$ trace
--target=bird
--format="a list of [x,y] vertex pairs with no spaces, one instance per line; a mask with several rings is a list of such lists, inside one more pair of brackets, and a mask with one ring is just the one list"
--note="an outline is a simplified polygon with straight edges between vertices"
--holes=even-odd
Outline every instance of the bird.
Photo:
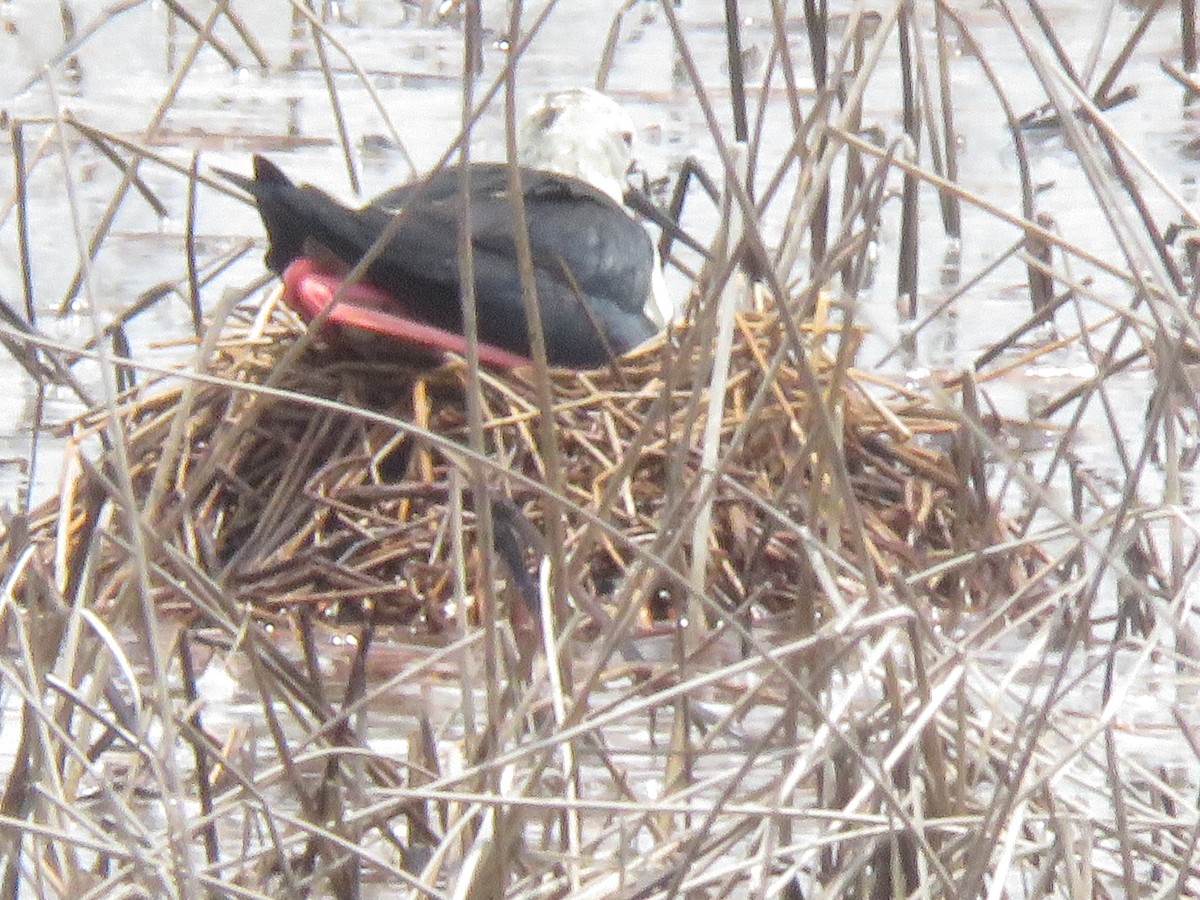
[[[576,88],[546,94],[527,114],[520,125],[519,181],[548,364],[579,369],[598,367],[658,335],[673,312],[650,235],[622,205],[624,178],[631,165],[634,134],[633,120],[615,101],[596,90]],[[399,213],[402,219],[358,283],[345,288],[325,322],[420,346],[465,353],[458,243],[464,208],[460,195],[461,163],[448,166],[384,192],[358,209],[346,206],[315,186],[294,183],[271,160],[255,155],[252,178],[220,169],[217,173],[250,194],[257,205],[269,239],[265,265],[284,279],[284,299],[308,321],[331,303],[345,273],[359,262]],[[481,363],[508,369],[528,363],[531,350],[524,303],[507,162],[469,163],[470,232]]]

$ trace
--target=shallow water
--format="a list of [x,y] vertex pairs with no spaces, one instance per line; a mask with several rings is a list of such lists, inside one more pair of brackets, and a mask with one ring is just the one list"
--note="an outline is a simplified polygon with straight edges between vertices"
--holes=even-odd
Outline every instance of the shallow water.
[[[352,198],[324,80],[316,70],[282,71],[291,45],[286,3],[236,4],[275,68],[267,75],[249,66],[250,55],[225,23],[217,31],[244,64],[234,71],[207,48],[159,125],[146,132],[191,41],[185,28],[171,29],[165,6],[145,2],[115,17],[78,52],[78,82],[56,69],[53,93],[42,79],[20,90],[63,44],[62,22],[43,2],[15,0],[0,5],[0,108],[24,125],[31,216],[32,272],[37,326],[49,335],[77,345],[142,292],[183,276],[187,180],[148,161],[139,170],[167,211],[163,217],[139,196],[127,196],[81,294],[66,317],[56,315],[79,262],[78,240],[86,242],[120,182],[120,173],[95,148],[71,134],[65,179],[61,152],[42,123],[58,106],[92,125],[144,143],[176,164],[248,171],[251,153],[267,153],[291,175]],[[453,27],[421,24],[411,6],[343,3],[347,21],[329,26],[367,72],[418,171],[434,163],[460,128],[461,33]],[[906,330],[894,299],[899,202],[886,206],[872,285],[858,300],[857,317],[871,328],[859,365],[923,387],[933,374],[969,368],[981,350],[1029,318],[1025,267],[1010,259],[938,317],[901,352],[895,352]],[[715,172],[718,158],[691,88],[674,75],[676,63],[663,13],[645,2],[629,12],[607,89],[627,106],[641,129],[639,158],[650,177],[671,176],[685,156],[694,155]],[[1164,183],[1189,203],[1195,201],[1194,117],[1184,113],[1179,90],[1159,72],[1159,59],[1178,57],[1177,19],[1163,14],[1136,53],[1120,83],[1138,85],[1138,99],[1110,111],[1106,118]],[[71,396],[58,389],[43,396],[7,354],[0,353],[0,378],[10,388],[0,400],[0,503],[51,497],[57,488],[61,447],[43,429],[79,411]],[[952,86],[961,101],[956,111],[961,184],[998,208],[1020,211],[1012,140],[978,67],[963,51],[952,63]],[[550,87],[592,82],[615,5],[563,1],[520,67],[520,106]],[[994,216],[965,204],[962,243],[943,237],[934,192],[922,192],[922,316],[1017,239],[1016,229],[997,226]],[[1056,134],[1028,134],[1040,210],[1052,215],[1055,228],[1103,259],[1120,259],[1120,245],[1102,221],[1085,175]],[[1183,742],[1158,738],[1153,729],[1167,721],[1161,696],[1194,708],[1189,685],[1159,663],[1129,670],[1138,683],[1125,717],[1128,752],[1166,760],[1181,782],[1197,777]],[[1018,419],[1095,371],[1079,340],[985,382],[986,396],[995,411]],[[409,177],[405,154],[387,140],[388,125],[352,73],[339,70],[336,82],[365,196]],[[449,669],[436,680],[398,686],[376,710],[394,715],[371,734],[374,749],[403,758],[416,716],[455,709],[458,675]],[[731,132],[721,2],[684,2],[678,10],[725,134]],[[255,210],[203,186],[197,204],[197,255],[209,260],[262,233]],[[996,12],[980,2],[962,10],[1013,98],[1041,97],[1035,74]],[[170,342],[190,333],[190,313],[183,297],[175,293],[136,318],[128,329],[136,359],[178,362],[186,353]],[[250,746],[265,740],[257,699],[214,667],[205,686],[212,729],[244,729]],[[21,264],[8,197],[14,186],[12,144],[0,143],[0,297],[21,309]],[[1122,485],[1111,429],[1094,403],[1073,451],[1109,499]],[[868,91],[864,120],[892,141],[900,132],[894,46]],[[1046,3],[1073,58],[1082,59],[1098,27],[1092,2]],[[1136,370],[1108,382],[1122,420],[1136,426],[1154,386],[1150,374]],[[635,777],[646,745],[663,745],[669,721],[640,710],[627,722],[628,760]],[[792,137],[784,99],[776,84],[759,156],[764,174]],[[225,288],[249,284],[263,273],[257,248],[203,290],[204,305],[211,308]],[[771,31],[768,3],[743,1],[744,45],[761,59]],[[474,132],[473,158],[503,155],[503,125],[493,110]],[[409,666],[420,651],[394,641],[371,677],[376,684]],[[489,18],[483,88],[503,64],[503,21]],[[1038,429],[1011,434],[1006,445],[1017,459],[1055,442]],[[685,224],[705,237],[717,226],[716,212],[702,199],[691,205]],[[974,661],[1008,676],[1024,648],[1015,643]],[[1091,271],[1091,290],[1106,302],[1127,306],[1129,289]],[[1179,219],[1168,196],[1140,176],[1159,222]],[[1104,51],[1109,60],[1138,13],[1122,5]],[[791,20],[800,88],[809,83],[802,21]],[[105,15],[107,0],[73,3],[79,28]],[[1098,714],[1096,692],[1083,691],[1078,710],[1081,720]],[[767,235],[780,231],[785,207],[777,203],[765,215]],[[81,362],[79,377],[99,391],[97,367]],[[335,681],[347,649],[327,647]],[[719,773],[737,763],[716,753],[705,763]],[[1033,680],[1043,659],[1031,659],[1018,668]],[[1065,334],[1078,326],[1065,309],[1057,323]],[[672,272],[672,288],[682,297],[689,284]],[[636,789],[648,796],[656,787],[647,773]],[[1094,322],[1102,311],[1090,303],[1081,314]],[[1135,452],[1140,433],[1131,427],[1127,441]],[[998,709],[1017,702],[1007,695],[996,699]],[[446,720],[448,743],[459,725]],[[1086,782],[1070,792],[1086,800]],[[750,66],[752,86],[763,69]]]

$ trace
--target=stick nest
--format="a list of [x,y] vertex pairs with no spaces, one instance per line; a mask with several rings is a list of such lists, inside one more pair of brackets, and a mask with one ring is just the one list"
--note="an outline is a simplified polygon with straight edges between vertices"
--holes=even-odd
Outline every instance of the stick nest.
[[[983,487],[983,462],[952,416],[850,369],[859,334],[819,316],[802,329],[808,376],[776,315],[759,313],[738,316],[725,392],[716,478],[701,473],[711,362],[711,336],[686,325],[608,370],[549,373],[565,503],[548,501],[549,454],[541,442],[537,380],[532,370],[482,375],[484,472],[494,511],[508,510],[535,526],[520,528],[531,567],[542,554],[535,535],[547,533],[547,509],[561,517],[573,592],[585,590],[604,600],[639,560],[665,560],[644,599],[650,612],[668,615],[688,572],[692,523],[706,483],[714,484],[706,588],[723,602],[820,619],[822,589],[859,590],[868,574],[879,583],[904,579],[938,603],[957,606],[1012,594],[1037,562],[1027,545],[1006,554],[977,554],[1004,541],[1012,530],[992,509]],[[152,587],[160,604],[188,606],[194,590],[172,576],[184,556],[226,596],[265,614],[306,604],[328,614],[376,616],[424,631],[444,628],[457,596],[473,597],[480,568],[469,473],[466,366],[455,359],[433,368],[402,362],[370,362],[318,341],[282,374],[277,365],[303,329],[287,309],[272,302],[234,312],[205,370],[223,383],[161,378],[129,392],[118,407],[134,493],[151,528]],[[48,553],[65,535],[68,559],[101,546],[99,592],[117,595],[132,576],[123,550],[93,538],[105,499],[116,495],[116,456],[111,447],[31,517],[32,532]],[[72,424],[79,445],[103,432],[107,413],[99,408]],[[246,390],[270,380],[292,396]],[[445,440],[404,428],[407,421]]]

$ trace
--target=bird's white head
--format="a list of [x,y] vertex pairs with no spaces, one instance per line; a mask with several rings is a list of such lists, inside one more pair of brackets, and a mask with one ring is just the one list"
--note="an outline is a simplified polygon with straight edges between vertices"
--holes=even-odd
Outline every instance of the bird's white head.
[[619,104],[600,92],[587,88],[572,88],[548,93],[529,110],[522,122],[519,135],[521,163],[527,166],[556,172],[585,180],[613,198],[615,202],[622,203],[625,189],[625,177],[631,165],[635,128],[632,118]]

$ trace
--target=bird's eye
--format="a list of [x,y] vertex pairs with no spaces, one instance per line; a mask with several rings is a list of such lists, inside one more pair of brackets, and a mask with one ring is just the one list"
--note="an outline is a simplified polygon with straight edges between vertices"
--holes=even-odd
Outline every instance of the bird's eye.
[[623,140],[627,147],[632,147],[634,135],[631,131],[623,131],[621,134],[621,139]]
[[550,107],[546,107],[537,111],[532,120],[540,132],[547,132],[555,123],[562,111],[561,108]]

